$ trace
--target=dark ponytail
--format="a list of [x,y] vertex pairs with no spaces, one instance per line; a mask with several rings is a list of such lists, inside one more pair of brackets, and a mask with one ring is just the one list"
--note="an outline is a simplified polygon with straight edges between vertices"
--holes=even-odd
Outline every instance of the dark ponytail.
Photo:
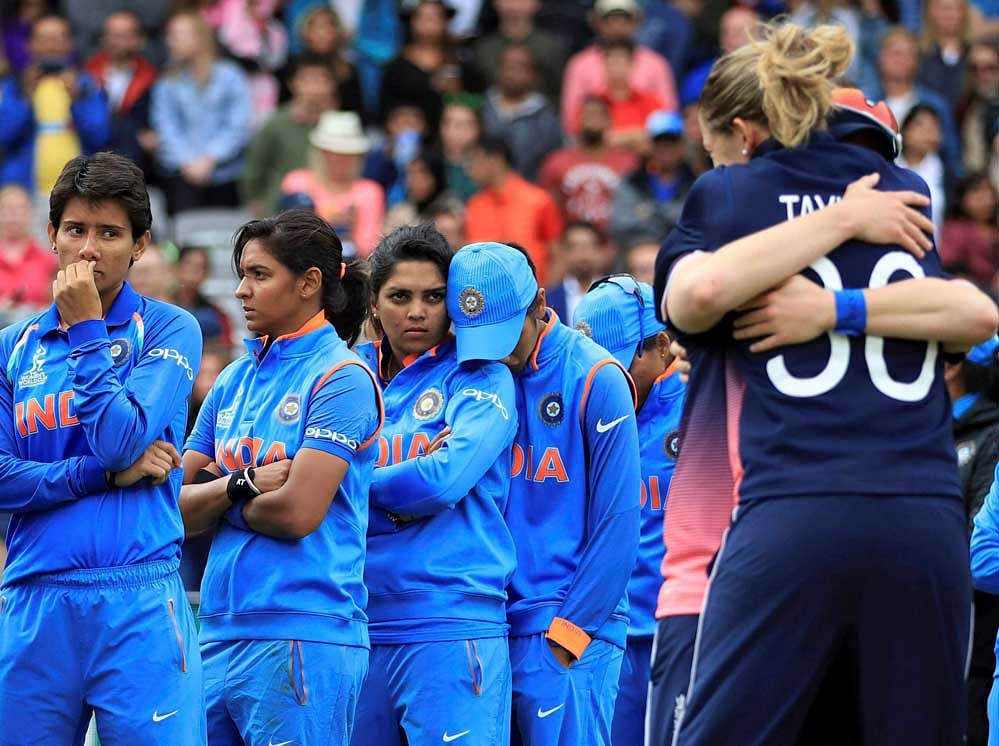
[[340,337],[352,347],[359,338],[368,313],[368,301],[370,297],[370,284],[366,262],[356,258],[351,258],[346,261],[346,271],[336,291],[342,301],[342,305],[334,302],[338,299],[332,298],[333,304],[327,304],[324,292],[324,306],[327,317],[336,329]]
[[247,243],[252,240],[259,240],[276,259],[294,275],[302,275],[309,269],[314,267],[320,270],[322,277],[322,305],[326,318],[335,328],[339,336],[351,347],[359,337],[368,312],[369,282],[365,262],[357,259],[346,260],[342,278],[341,265],[343,261],[342,243],[329,223],[308,210],[288,210],[274,217],[247,222],[237,232],[234,239],[233,262],[238,274],[241,257]]

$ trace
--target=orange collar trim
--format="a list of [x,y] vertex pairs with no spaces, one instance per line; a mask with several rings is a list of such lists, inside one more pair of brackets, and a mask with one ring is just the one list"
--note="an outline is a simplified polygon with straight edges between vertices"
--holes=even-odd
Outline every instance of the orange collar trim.
[[[294,332],[277,337],[274,342],[293,339],[305,336],[310,333],[318,330],[329,324],[322,309],[317,314],[310,318],[304,325]],[[263,335],[260,340],[265,347],[268,343],[268,337]]]
[[678,360],[674,359],[662,374],[659,375],[654,381],[653,386],[667,379],[673,375],[676,371],[677,365],[677,361]]
[[537,359],[542,343],[545,338],[559,322],[558,314],[550,307],[546,307],[546,311],[549,315],[548,321],[540,334],[530,359],[530,363],[534,371],[539,370]]

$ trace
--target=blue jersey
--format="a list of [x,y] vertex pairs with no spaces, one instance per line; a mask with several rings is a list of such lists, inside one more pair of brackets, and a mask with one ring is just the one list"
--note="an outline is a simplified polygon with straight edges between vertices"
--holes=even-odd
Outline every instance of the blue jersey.
[[641,491],[641,524],[637,563],[628,586],[629,618],[628,636],[652,636],[656,630],[655,611],[662,578],[660,570],[666,548],[664,544],[664,516],[667,496],[679,452],[679,428],[684,399],[685,387],[678,376],[671,371],[657,379],[637,416],[642,478]]
[[[516,549],[503,517],[510,488],[511,445],[518,425],[513,378],[508,368],[494,361],[458,365],[453,337],[406,363],[390,382],[384,382],[385,424],[379,439],[379,455],[370,490],[370,520],[365,580],[369,593],[368,615],[373,643],[429,642],[506,635],[506,588],[515,567]],[[383,371],[381,355],[384,341],[360,345],[358,353],[374,371]],[[423,455],[432,439],[447,426],[452,433],[432,455]],[[389,519],[390,512],[413,520],[399,525]]]
[[[737,447],[731,455],[738,500],[804,495],[899,495],[960,496],[951,431],[951,415],[938,344],[861,335],[852,338],[831,332],[807,343],[760,354],[749,353],[750,341],[735,342],[726,333],[726,364],[735,368],[737,385],[729,386],[729,431],[736,436]],[[881,174],[879,189],[928,191],[917,175],[890,164],[873,151],[835,142],[828,134],[818,133],[801,149],[772,148],[746,165],[718,168],[701,176],[687,198],[680,226],[671,234],[662,252],[667,265],[693,250],[714,250],[733,240],[840,200],[848,183],[872,171]],[[898,247],[849,241],[813,264],[804,274],[831,289],[876,287],[910,277],[942,276],[936,251],[918,261]]]
[[640,516],[641,471],[633,393],[628,375],[605,350],[580,333],[559,323],[557,315],[549,309],[547,323],[527,368],[515,378],[517,386],[518,431],[514,441],[511,492],[506,516],[517,547],[517,567],[510,585],[508,613],[512,636],[545,632],[556,617],[570,622],[590,636],[624,647],[628,624],[626,589],[636,562]]
[[294,457],[301,448],[320,450],[343,459],[350,465],[319,528],[299,540],[278,539],[251,530],[243,520],[241,502],[228,511],[216,530],[202,583],[200,615],[202,642],[260,639],[285,639],[367,646],[366,593],[363,582],[368,489],[377,450],[373,447],[380,424],[382,399],[371,373],[342,341],[321,313],[296,333],[275,339],[267,348],[262,339],[247,340],[248,353],[223,370],[204,403],[186,448],[212,457],[223,474]]
[[14,512],[7,538],[9,557],[3,581],[9,585],[39,574],[86,568],[108,568],[179,557],[184,531],[178,504],[181,475],[177,470],[164,485],[152,486],[147,479],[125,489],[108,489],[103,471],[122,471],[136,461],[154,440],[165,440],[180,448],[186,423],[187,401],[201,356],[201,331],[192,316],[177,307],[139,296],[126,282],[103,319],[83,321],[63,331],[55,306],[0,332],[0,362],[4,370],[0,386],[0,510]]

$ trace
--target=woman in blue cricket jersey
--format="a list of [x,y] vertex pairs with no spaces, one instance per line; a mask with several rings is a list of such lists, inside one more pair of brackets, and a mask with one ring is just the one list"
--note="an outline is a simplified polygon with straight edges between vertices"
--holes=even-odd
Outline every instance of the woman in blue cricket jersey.
[[629,619],[627,641],[612,725],[611,744],[642,744],[645,738],[646,712],[656,620],[655,613],[661,577],[660,568],[664,556],[663,522],[666,499],[678,455],[678,430],[686,388],[674,370],[669,338],[664,326],[656,317],[652,287],[627,275],[612,275],[594,283],[578,304],[573,319],[574,326],[610,352],[628,371],[635,385],[637,422],[641,452],[642,485],[640,500],[642,513],[638,560],[628,585]]
[[186,421],[186,403],[200,359],[202,335],[193,317],[172,305],[142,297],[125,281],[130,267],[143,253],[150,236],[151,214],[143,174],[133,162],[110,152],[69,160],[51,192],[48,235],[61,268],[53,285],[53,306],[0,332],[0,510],[13,512],[8,535],[10,555],[0,593],[0,743],[80,744],[93,714],[103,744],[174,743],[186,746],[204,743],[201,671],[194,621],[178,572],[183,528],[178,507],[179,473],[172,478]]
[[[960,741],[969,595],[952,448],[947,435],[949,412],[935,344],[883,340],[883,336],[924,338],[928,318],[910,312],[911,330],[898,322],[905,316],[906,282],[881,291],[840,289],[884,285],[891,279],[941,274],[916,221],[894,235],[897,243],[918,256],[849,239],[862,221],[863,201],[837,201],[851,182],[873,172],[866,184],[925,192],[925,185],[875,155],[816,132],[828,111],[832,82],[850,60],[850,45],[840,30],[822,27],[809,33],[787,25],[716,65],[701,101],[706,144],[732,134],[734,121],[716,104],[736,90],[753,99],[759,127],[749,146],[758,156],[747,166],[716,170],[695,185],[680,227],[663,248],[668,270],[673,269],[666,299],[671,323],[692,334],[713,329],[729,311],[745,311],[732,330],[710,338],[726,350],[733,431],[738,437],[732,457],[740,510],[717,562],[702,618],[687,704],[673,743],[716,743],[721,736],[746,742],[790,743],[809,736],[809,712],[829,701],[815,696],[835,679],[846,740],[873,743],[947,743]],[[823,339],[788,349],[772,333],[769,287],[809,267],[829,289],[828,312],[811,322]],[[776,240],[763,248],[738,237],[808,212],[817,234],[792,243],[786,239],[801,225],[774,230]],[[942,340],[967,346],[994,330],[996,312],[978,304],[978,323],[957,333],[937,325]],[[903,192],[891,210],[928,203]],[[777,700],[751,686],[765,676]],[[825,258],[830,234],[846,245]],[[886,236],[861,232],[861,239],[881,242]],[[913,623],[912,612],[932,610]]]
[[518,421],[513,380],[508,368],[492,361],[459,365],[445,302],[447,278],[452,252],[445,238],[430,225],[400,228],[383,238],[371,256],[372,314],[382,337],[358,349],[384,387],[386,413],[370,495],[370,516],[365,582],[369,591],[369,626],[372,643],[370,672],[359,701],[353,745],[432,744],[455,741],[470,745],[504,746],[510,742],[511,675],[505,606],[507,585],[515,567],[516,550],[503,516],[510,486],[511,448]]
[[215,530],[202,587],[200,614],[209,744],[350,744],[356,700],[368,667],[368,640],[363,577],[368,491],[381,421],[381,397],[373,376],[347,346],[356,340],[367,312],[368,282],[360,262],[343,263],[341,242],[331,227],[313,214],[297,210],[245,224],[236,235],[233,257],[241,281],[236,290],[250,331],[260,336],[247,341],[248,353],[225,369],[209,392],[184,452],[185,485],[180,503],[188,532]]

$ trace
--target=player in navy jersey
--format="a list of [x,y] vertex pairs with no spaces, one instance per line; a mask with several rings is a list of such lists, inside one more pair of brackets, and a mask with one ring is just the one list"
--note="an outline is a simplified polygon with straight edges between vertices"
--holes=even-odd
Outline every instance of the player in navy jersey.
[[640,502],[642,515],[638,560],[628,586],[629,628],[612,728],[612,744],[642,744],[645,737],[646,713],[654,635],[656,628],[654,615],[661,578],[660,569],[665,549],[663,541],[663,519],[667,496],[678,453],[678,427],[684,399],[685,387],[676,374],[669,348],[670,340],[664,326],[656,317],[652,287],[627,275],[612,275],[593,284],[574,311],[573,326],[609,351],[629,371],[637,392],[637,420],[641,453],[642,483]]
[[139,295],[125,281],[130,265],[143,254],[150,237],[151,213],[142,171],[129,160],[108,152],[67,162],[50,196],[48,235],[61,267],[53,287],[54,303],[48,310],[0,331],[0,510],[13,512],[8,535],[10,554],[0,594],[0,743],[81,744],[93,713],[103,744],[204,744],[201,672],[193,617],[178,572],[183,528],[177,504],[180,482],[178,451],[186,422],[186,404],[200,360],[201,336],[196,321],[183,310]]
[[[672,551],[664,558],[655,661],[653,668],[650,745],[670,744],[675,701],[681,703],[688,682],[697,618],[702,604],[706,570],[716,551],[733,506],[733,499],[722,494],[733,491],[724,426],[726,415],[726,380],[723,348],[704,342],[711,339],[711,333],[681,336],[697,361],[681,429],[681,456],[667,506],[665,536]],[[866,292],[876,310],[871,319],[887,336],[904,335],[966,344],[993,312],[989,299],[964,282],[943,283],[938,279],[909,279]],[[774,275],[769,281],[783,285],[767,294],[766,325],[752,324],[760,309],[746,314],[735,322],[752,334],[766,333],[763,348],[779,343],[804,342],[832,329],[821,326],[833,304],[832,293],[798,274],[789,279]],[[833,92],[833,112],[829,119],[829,132],[836,138],[866,147],[893,161],[898,149],[898,126],[885,104],[867,101],[858,89],[838,89]],[[730,133],[706,132],[714,146],[713,157],[716,166],[748,161],[748,151],[753,149],[760,113],[735,90],[736,94],[715,103],[737,122]],[[833,250],[840,241],[815,221],[823,217],[816,214],[753,234],[749,254],[765,253],[774,242],[818,241],[823,251]],[[897,221],[878,209],[872,209],[859,229],[902,227],[905,221]],[[692,246],[701,246],[696,226],[683,225],[683,241]],[[853,197],[862,201],[884,199],[883,195],[866,191]],[[661,304],[666,276],[660,272],[656,282]],[[690,370],[690,360],[679,360],[679,369]],[[679,355],[685,353],[681,346],[673,344]]]
[[[673,270],[666,299],[671,322],[691,333],[709,329],[738,307],[753,312],[776,277],[788,277],[812,265],[817,276],[837,291],[835,334],[775,354],[759,355],[745,342],[718,337],[738,378],[729,388],[734,476],[742,505],[717,562],[702,621],[686,713],[674,740],[678,743],[715,743],[722,736],[742,742],[793,743],[802,733],[810,705],[833,672],[840,678],[841,717],[856,729],[846,740],[873,743],[950,743],[961,739],[963,662],[967,641],[968,581],[947,403],[937,359],[938,345],[882,339],[884,310],[870,291],[838,289],[878,286],[903,276],[940,275],[936,254],[922,255],[929,240],[913,231],[899,232],[897,242],[920,257],[851,240],[826,259],[819,240],[773,242],[766,251],[747,252],[747,241],[735,241],[714,254],[704,254],[742,235],[839,200],[847,184],[866,173],[878,173],[882,187],[926,189],[922,183],[872,153],[809,130],[826,114],[832,78],[848,64],[850,47],[841,31],[823,27],[808,34],[788,25],[715,67],[701,103],[706,135],[731,132],[731,119],[711,121],[720,92],[759,92],[756,122],[768,122],[776,141],[802,147],[786,149],[760,138],[756,158],[747,166],[716,170],[695,184],[682,223],[662,251]],[[816,227],[848,240],[870,198],[845,209],[835,204],[809,216]],[[995,323],[994,308],[975,326],[947,341],[969,344],[988,335]],[[764,676],[772,683],[773,699],[758,690],[750,702],[743,693]],[[934,610],[912,625],[912,607]],[[918,202],[903,192],[893,210]],[[699,245],[683,248],[688,236],[700,232]]]
[[511,676],[506,619],[506,588],[515,567],[516,549],[503,517],[510,486],[511,448],[518,423],[511,371],[496,361],[459,362],[445,302],[448,269],[453,254],[445,238],[430,225],[400,228],[382,239],[371,256],[372,315],[383,336],[357,349],[384,386],[386,421],[379,442],[379,457],[370,488],[370,515],[365,580],[369,593],[368,615],[372,647],[369,673],[359,700],[353,746],[450,743],[508,746],[510,739]]
[[318,743],[345,746],[350,743],[355,705],[368,666],[367,599],[362,577],[369,487],[381,421],[381,397],[374,376],[347,346],[356,340],[367,313],[368,283],[360,262],[343,263],[341,242],[327,222],[305,211],[287,211],[276,217],[246,223],[236,235],[233,257],[240,279],[235,295],[241,301],[249,330],[261,336],[247,341],[248,353],[224,369],[208,394],[186,446],[181,506],[187,531],[215,530],[202,586],[200,618],[209,744]]

